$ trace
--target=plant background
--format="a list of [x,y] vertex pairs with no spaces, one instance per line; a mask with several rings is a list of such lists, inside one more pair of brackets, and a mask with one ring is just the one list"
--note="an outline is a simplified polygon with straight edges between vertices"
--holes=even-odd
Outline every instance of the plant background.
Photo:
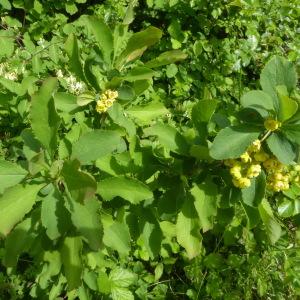
[[[269,230],[261,220],[251,228],[240,200],[224,182],[223,165],[209,156],[207,149],[219,130],[239,122],[238,112],[241,96],[247,91],[259,88],[260,72],[272,56],[279,55],[293,62],[299,75],[300,65],[300,1],[255,1],[151,0],[135,2],[109,0],[105,1],[85,0],[52,1],[0,0],[1,27],[0,32],[0,61],[2,65],[0,80],[0,137],[1,169],[10,168],[5,162],[17,163],[23,169],[13,169],[19,181],[27,184],[15,186],[10,199],[38,193],[31,188],[47,182],[37,197],[37,202],[10,234],[0,241],[0,299],[261,299],[297,299],[300,293],[299,229],[299,189],[291,196],[271,195],[269,199],[274,214]],[[95,38],[82,15],[99,16],[111,29],[123,22],[129,29],[120,42],[125,45],[131,34],[153,25],[162,31],[162,38],[126,69],[116,72],[106,67],[103,57],[95,45]],[[98,92],[114,86],[113,77],[137,76],[124,82],[119,90],[120,99],[106,115],[95,113],[95,103],[88,100],[100,94],[86,94],[78,100],[81,88],[70,84],[72,75],[81,81],[74,56],[77,42],[79,62],[84,62]],[[145,72],[129,73],[131,69],[142,67],[162,52],[179,49],[187,56]],[[56,84],[55,107],[46,112],[49,120],[38,120],[44,111],[33,104],[48,98],[46,88]],[[88,160],[103,145],[95,143],[95,129],[119,133],[104,136],[98,131],[102,144],[106,140],[109,146],[93,164]],[[193,108],[209,100],[213,103],[211,115],[199,120],[193,118]],[[40,130],[44,121],[57,123],[57,135]],[[0,193],[6,193],[5,172],[0,170]],[[70,192],[62,192],[64,201],[57,191],[65,183]],[[64,76],[55,83],[48,77],[56,77],[59,69]],[[193,201],[199,201],[201,215],[194,209]],[[46,79],[44,92],[34,96]],[[134,6],[134,13],[126,11],[128,5]],[[94,150],[84,152],[84,144]],[[82,167],[70,157],[79,159]]]

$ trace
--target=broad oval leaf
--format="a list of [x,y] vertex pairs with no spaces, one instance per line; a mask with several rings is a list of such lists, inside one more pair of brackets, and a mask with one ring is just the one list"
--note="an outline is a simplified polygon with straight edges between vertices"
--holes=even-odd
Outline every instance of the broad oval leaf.
[[89,164],[98,159],[115,151],[119,145],[122,141],[121,137],[119,133],[115,131],[106,130],[102,130],[98,129],[100,130],[95,130],[91,132],[86,133],[80,137],[78,141],[74,143],[72,150],[72,157],[77,159],[83,164]]
[[284,164],[289,164],[293,162],[295,160],[296,156],[296,152],[293,146],[288,139],[285,138],[282,133],[273,133],[267,140],[267,144],[270,150],[278,159],[278,160]]
[[7,188],[12,186],[18,183],[23,179],[24,179],[28,172],[17,164],[15,163],[3,160],[0,160],[0,195]]
[[274,101],[270,95],[262,91],[258,90],[253,90],[255,91],[250,91],[245,94],[241,97],[241,105],[245,108],[251,108],[257,111],[261,116],[265,117],[268,115],[268,111],[270,111],[274,110],[274,105],[273,101]]
[[21,221],[26,214],[31,210],[36,200],[37,193],[41,189],[41,185],[30,185],[28,184],[24,186],[22,185],[17,185],[7,189],[0,198],[0,236],[6,236],[17,223]]
[[221,160],[231,158],[236,158],[246,151],[247,147],[256,139],[257,139],[260,133],[258,129],[253,128],[249,128],[245,126],[235,126],[229,127],[221,130],[215,138],[213,143],[210,149],[210,154],[212,158]]
[[170,50],[172,51],[167,51],[159,55],[158,57],[151,60],[145,63],[145,66],[149,68],[154,68],[169,64],[186,59],[187,58],[187,54],[186,54],[180,50]]
[[133,204],[137,204],[142,201],[147,199],[151,199],[153,196],[152,192],[146,185],[139,181],[135,179],[123,177],[110,177],[112,178],[107,178],[101,181],[98,185],[98,192],[107,202],[118,196],[132,203]]

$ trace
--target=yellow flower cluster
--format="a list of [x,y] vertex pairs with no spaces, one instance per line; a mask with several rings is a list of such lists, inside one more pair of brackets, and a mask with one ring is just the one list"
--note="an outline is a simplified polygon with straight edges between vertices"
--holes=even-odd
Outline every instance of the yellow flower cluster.
[[281,122],[279,122],[279,121],[269,118],[265,120],[264,123],[265,128],[270,131],[276,131],[280,126],[281,128]]
[[270,157],[270,158],[265,161],[264,161],[263,165],[266,171],[267,177],[267,188],[271,190],[277,192],[289,189],[290,183],[290,176],[287,167],[280,162],[278,161],[276,157]]
[[300,165],[298,164],[292,166],[289,172],[290,178],[290,182],[297,183],[295,184],[300,184]]
[[[230,173],[232,176],[232,181],[234,185],[239,188],[245,188],[250,187],[251,183],[250,179],[258,176],[261,171],[261,167],[260,162],[266,154],[261,149],[261,143],[259,140],[255,140],[248,148],[246,152],[241,155],[239,159],[229,159],[224,161],[224,164],[230,168]],[[260,160],[255,159],[256,155]]]
[[100,95],[100,99],[97,101],[96,110],[98,113],[102,113],[107,111],[108,108],[112,106],[118,96],[118,92],[117,91],[113,91],[109,89],[108,89]]

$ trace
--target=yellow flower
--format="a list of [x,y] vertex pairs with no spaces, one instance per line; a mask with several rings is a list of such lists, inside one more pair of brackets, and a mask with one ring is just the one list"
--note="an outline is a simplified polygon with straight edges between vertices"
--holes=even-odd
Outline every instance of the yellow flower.
[[98,100],[97,103],[96,107],[96,111],[99,113],[102,113],[107,111],[107,108],[103,101]]
[[261,166],[258,164],[254,164],[250,165],[250,166],[247,171],[247,175],[249,179],[250,178],[256,177],[260,174],[261,170]]
[[249,146],[248,151],[251,152],[258,152],[261,148],[261,144],[260,140],[256,139],[258,140],[256,140]]
[[235,187],[242,188],[246,188],[250,186],[251,184],[251,182],[249,178],[245,177],[243,177],[236,179],[235,177],[232,181]]
[[235,164],[230,170],[230,174],[234,177],[236,178],[240,178],[242,177],[241,172],[241,165],[239,164]]
[[103,101],[106,107],[108,108],[112,106],[115,101],[114,99],[108,99],[104,101]]
[[281,122],[278,121],[274,119],[273,119],[270,118],[265,120],[264,125],[267,130],[274,131],[278,129],[280,126],[281,128]]
[[252,161],[251,160],[251,158],[248,152],[243,153],[240,157],[241,161],[245,163]]
[[269,157],[269,155],[263,151],[261,151],[254,154],[254,159],[259,162],[263,162],[267,160]]
[[283,166],[277,159],[273,158],[269,158],[269,159],[263,162],[264,167],[270,171],[275,171],[279,170],[283,168]]

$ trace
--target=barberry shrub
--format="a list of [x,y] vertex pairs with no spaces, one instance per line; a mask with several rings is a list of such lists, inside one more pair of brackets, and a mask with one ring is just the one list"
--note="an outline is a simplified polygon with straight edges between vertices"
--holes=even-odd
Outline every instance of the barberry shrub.
[[[192,81],[181,66],[200,62],[187,50],[178,50],[188,37],[180,31],[179,19],[173,20],[168,29],[172,43],[162,40],[162,29],[148,25],[137,33],[129,29],[133,22],[135,1],[131,2],[120,19],[112,23],[99,17],[96,7],[93,15],[82,15],[76,21],[55,29],[52,39],[48,40],[50,29],[45,25],[45,40],[34,22],[38,10],[51,13],[66,5],[68,13],[73,15],[84,1],[69,1],[65,4],[55,1],[52,9],[46,1],[36,1],[29,15],[32,25],[20,40],[10,41],[0,51],[0,107],[2,132],[0,168],[0,254],[3,268],[9,276],[0,276],[0,297],[16,299],[110,299],[117,300],[148,299],[281,299],[297,297],[300,293],[299,260],[300,171],[299,156],[300,132],[299,94],[297,87],[297,75],[294,64],[282,56],[272,56],[261,70],[259,91],[246,89],[233,105],[214,89],[202,91],[203,86],[198,82],[192,88],[201,90],[192,102],[187,94]],[[7,15],[4,19],[4,35],[14,33],[22,26]],[[164,9],[164,2],[147,0],[147,6]],[[181,0],[168,6],[184,6],[188,15],[193,4],[183,4]],[[27,10],[30,2],[13,1],[14,5]],[[199,53],[199,43],[205,43],[202,38],[193,45],[194,52]],[[173,90],[171,79],[177,74],[174,91],[169,95],[166,90]],[[11,10],[10,2],[0,0],[0,4]],[[229,6],[241,6],[246,4],[234,1]],[[51,20],[55,20],[64,18],[55,14]],[[170,80],[166,83],[165,73]],[[217,17],[218,11],[211,13]]]

